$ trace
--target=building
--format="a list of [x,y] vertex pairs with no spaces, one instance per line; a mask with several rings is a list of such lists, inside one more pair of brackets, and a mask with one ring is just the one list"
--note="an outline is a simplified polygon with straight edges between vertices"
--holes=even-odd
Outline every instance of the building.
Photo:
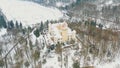
[[49,25],[48,30],[48,31],[50,35],[52,41],[56,43],[59,42],[66,42],[72,40],[76,40],[76,32],[74,29],[73,31],[69,28],[67,23],[65,22],[61,23],[57,23],[53,24],[49,23],[48,27]]

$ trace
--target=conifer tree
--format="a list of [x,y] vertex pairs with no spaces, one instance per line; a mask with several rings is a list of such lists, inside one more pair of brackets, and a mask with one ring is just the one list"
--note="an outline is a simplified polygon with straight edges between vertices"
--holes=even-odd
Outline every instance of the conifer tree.
[[17,20],[15,24],[16,28],[19,28],[18,22]]
[[34,32],[34,34],[37,38],[38,37],[40,36],[39,31],[37,28]]
[[10,27],[13,28],[14,28],[14,24],[13,21],[10,21]]
[[39,29],[42,34],[44,27],[43,22],[41,22],[40,29]]
[[103,26],[104,25],[100,24],[98,25],[101,30],[103,27]]
[[3,16],[0,16],[0,28],[5,27],[3,28],[7,28],[6,22]]
[[8,29],[10,29],[14,28],[14,24],[12,20],[8,22]]
[[23,28],[21,21],[20,23],[20,29],[22,29],[22,26]]

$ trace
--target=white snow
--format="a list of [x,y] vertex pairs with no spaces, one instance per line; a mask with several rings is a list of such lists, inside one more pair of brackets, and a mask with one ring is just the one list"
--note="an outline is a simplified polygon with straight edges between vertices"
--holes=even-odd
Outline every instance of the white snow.
[[60,63],[58,61],[58,57],[55,53],[53,57],[54,58],[47,58],[47,63],[43,65],[43,68],[60,68]]
[[120,68],[120,60],[119,62],[120,58],[120,52],[118,52],[118,55],[117,53],[115,58],[112,58],[115,60],[112,62],[108,62],[107,64],[107,62],[100,64],[96,65],[96,68]]
[[12,0],[0,0],[0,10],[1,8],[3,13],[4,13],[8,20],[12,20],[17,21],[15,20],[22,22],[24,26],[25,25],[29,25],[41,22],[41,21],[52,20],[57,20],[63,16],[62,12],[56,8],[48,8],[40,5],[36,3],[26,1]]
[[[117,64],[114,62],[110,63],[107,63],[103,65],[98,66],[97,68],[115,68],[119,68],[120,66],[120,64]],[[118,66],[119,66],[119,67],[118,67]]]
[[56,2],[56,6],[59,7],[64,7],[70,4],[71,3],[66,3],[60,2]]
[[6,29],[2,29],[4,28],[0,29],[0,37],[5,34],[7,33]]
[[61,2],[57,2],[56,5],[58,7],[60,7],[64,4]]
[[113,4],[113,0],[109,0],[111,1],[107,1],[106,4],[107,5]]
[[61,2],[61,1],[56,2],[56,6],[59,7],[66,7],[66,6],[76,2],[76,0],[71,0],[70,2],[66,2],[65,4],[65,2]]

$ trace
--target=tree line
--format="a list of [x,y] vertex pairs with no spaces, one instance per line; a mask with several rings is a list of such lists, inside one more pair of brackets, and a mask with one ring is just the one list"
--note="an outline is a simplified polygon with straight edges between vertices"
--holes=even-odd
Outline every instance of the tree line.
[[7,22],[2,15],[1,17],[0,15],[0,28],[1,28],[14,29],[15,28],[22,29],[22,23],[20,22],[19,24],[17,20],[14,24],[14,22],[12,20]]

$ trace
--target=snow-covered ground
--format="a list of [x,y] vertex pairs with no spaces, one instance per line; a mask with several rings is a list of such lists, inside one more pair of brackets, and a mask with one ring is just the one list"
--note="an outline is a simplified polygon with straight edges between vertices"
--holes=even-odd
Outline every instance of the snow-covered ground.
[[0,10],[1,8],[3,13],[4,13],[8,20],[12,20],[16,21],[16,20],[23,23],[23,25],[28,25],[38,23],[42,21],[51,20],[57,20],[63,16],[62,12],[56,8],[50,8],[42,6],[36,3],[26,1],[12,0],[0,0]]
[[6,29],[2,29],[4,28],[0,29],[0,37],[5,34],[7,33]]
[[109,0],[109,1],[104,4],[108,5],[113,4],[113,0]]
[[109,62],[104,62],[97,65],[96,64],[96,68],[120,68],[120,51],[118,51],[114,59],[113,57],[113,60],[115,61]]

